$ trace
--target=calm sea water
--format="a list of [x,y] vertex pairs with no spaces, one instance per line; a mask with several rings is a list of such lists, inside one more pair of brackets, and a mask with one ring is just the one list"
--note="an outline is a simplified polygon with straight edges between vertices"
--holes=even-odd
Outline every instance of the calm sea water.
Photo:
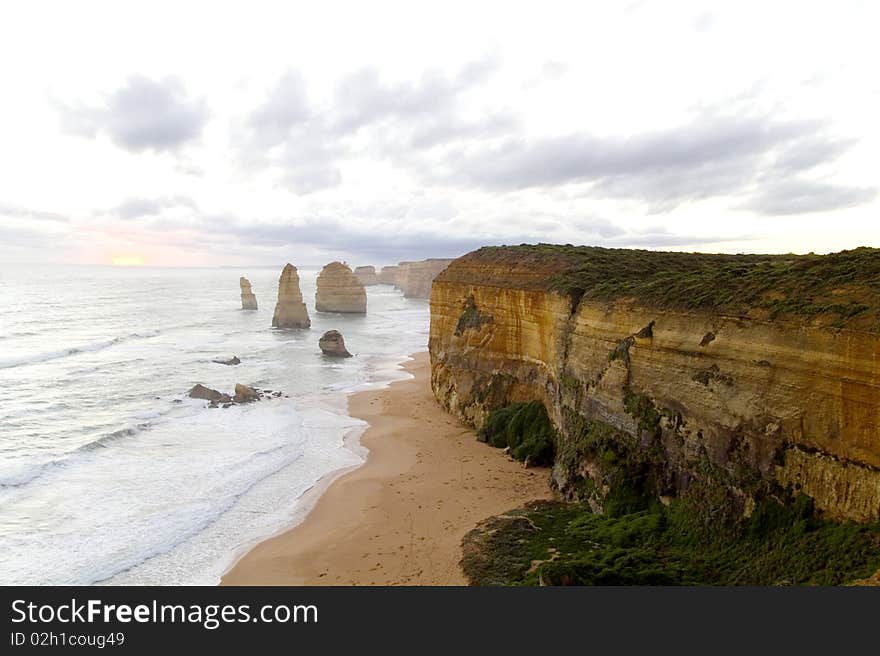
[[[369,287],[367,316],[315,313],[314,308],[316,269],[300,269],[302,291],[312,319],[311,331],[281,331],[270,328],[281,267],[249,270],[82,267],[32,267],[6,265],[0,273],[0,584],[213,584],[243,548],[300,518],[305,510],[300,496],[326,474],[361,463],[364,455],[356,440],[365,424],[346,415],[347,393],[407,376],[399,369],[408,354],[427,348],[428,302],[407,299],[387,285]],[[205,402],[188,399],[185,392],[196,382],[228,392],[239,382],[282,392],[289,396],[226,409],[208,409]],[[340,329],[354,358],[335,360],[321,355],[316,340],[328,329]],[[261,310],[240,312],[239,275],[250,278]],[[238,367],[215,364],[211,359],[236,355],[243,361]]]

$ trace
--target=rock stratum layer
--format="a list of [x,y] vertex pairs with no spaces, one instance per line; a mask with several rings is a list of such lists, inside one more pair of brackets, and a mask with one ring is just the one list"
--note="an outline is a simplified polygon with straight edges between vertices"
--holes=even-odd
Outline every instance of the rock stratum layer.
[[271,326],[279,328],[310,328],[310,320],[307,309],[303,301],[296,267],[289,263],[284,268],[279,279],[278,297]]
[[346,264],[339,262],[331,262],[324,267],[317,278],[316,309],[319,312],[366,313],[367,300],[365,287]]
[[399,268],[397,265],[389,265],[382,268],[379,274],[379,282],[382,284],[396,285]]
[[258,309],[256,297],[253,293],[250,281],[244,277],[240,277],[240,285],[242,306],[242,310],[256,310]]
[[395,286],[401,290],[405,298],[421,298],[428,299],[431,293],[432,282],[440,273],[446,269],[453,260],[434,258],[421,261],[409,262],[400,262],[395,273]]
[[433,392],[443,407],[470,424],[480,428],[490,411],[517,401],[542,400],[558,433],[552,483],[564,497],[585,500],[599,510],[616,476],[636,480],[661,498],[699,493],[748,515],[758,497],[804,492],[827,518],[866,521],[880,518],[880,315],[877,303],[880,282],[880,250],[863,249],[825,256],[716,256],[548,246],[483,248],[454,261],[432,284],[430,346]]
[[379,284],[379,279],[375,267],[371,266],[360,266],[355,268],[354,273],[360,282],[365,286],[375,285]]

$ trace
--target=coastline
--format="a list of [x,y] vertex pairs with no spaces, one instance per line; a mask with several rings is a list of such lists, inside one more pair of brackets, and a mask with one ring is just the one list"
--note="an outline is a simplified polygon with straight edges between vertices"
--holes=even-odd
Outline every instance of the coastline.
[[546,468],[526,469],[499,451],[476,441],[472,429],[460,423],[436,404],[430,389],[430,369],[427,352],[419,352],[404,367],[414,378],[394,382],[382,389],[357,392],[348,398],[349,415],[369,423],[359,442],[369,451],[365,464],[315,486],[321,493],[302,523],[252,546],[222,577],[220,585],[464,585],[466,581],[459,567],[461,538],[482,519],[512,509],[528,501],[551,497]]

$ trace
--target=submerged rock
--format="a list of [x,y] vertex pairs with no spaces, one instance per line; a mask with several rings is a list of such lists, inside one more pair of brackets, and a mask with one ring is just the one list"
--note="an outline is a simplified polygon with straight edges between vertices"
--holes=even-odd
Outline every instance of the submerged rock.
[[317,279],[316,304],[316,310],[320,312],[366,313],[367,298],[364,286],[347,265],[340,262],[332,262],[323,268]]
[[271,326],[279,328],[310,328],[310,321],[307,310],[302,298],[297,270],[292,264],[288,263],[284,268],[279,279],[278,297]]
[[213,401],[217,401],[223,396],[222,393],[214,389],[206,387],[201,384],[197,384],[189,390],[188,395],[191,398]]
[[375,285],[379,284],[379,279],[374,266],[360,266],[355,268],[354,273],[361,283],[365,286]]
[[241,292],[242,310],[257,310],[258,308],[256,298],[253,293],[250,281],[244,277],[240,277],[240,286]]
[[215,359],[211,361],[218,364],[232,366],[237,365],[241,363],[240,359],[236,356],[233,356],[232,358],[224,360],[225,359]]
[[337,357],[352,357],[351,353],[347,351],[342,334],[335,330],[329,330],[319,339],[319,347],[325,355]]

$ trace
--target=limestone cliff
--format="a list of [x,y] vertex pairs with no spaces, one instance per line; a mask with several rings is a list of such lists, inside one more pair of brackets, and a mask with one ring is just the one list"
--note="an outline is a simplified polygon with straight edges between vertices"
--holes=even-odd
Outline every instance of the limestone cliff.
[[379,282],[382,284],[396,285],[399,267],[396,265],[382,267],[382,268],[379,274]]
[[240,285],[242,306],[242,310],[257,310],[258,308],[256,298],[252,290],[251,284],[248,279],[244,277],[240,277]]
[[279,279],[278,296],[272,322],[272,327],[285,328],[310,328],[310,321],[306,307],[303,302],[297,270],[292,264],[288,263],[284,268]]
[[379,279],[374,266],[360,266],[355,268],[354,273],[355,275],[364,286],[369,286],[379,284]]
[[880,517],[880,305],[876,302],[880,277],[880,250],[864,249],[826,256],[716,256],[565,247],[520,247],[483,248],[454,261],[432,284],[430,342],[433,392],[443,406],[472,425],[481,426],[488,412],[514,401],[543,401],[559,434],[552,480],[565,497],[586,499],[599,508],[613,476],[636,477],[660,497],[722,490],[727,502],[747,514],[756,497],[790,490],[806,493],[827,517],[866,521]]
[[366,313],[367,301],[365,287],[346,264],[338,262],[332,262],[323,268],[317,279],[316,308],[317,312]]
[[433,281],[453,260],[434,258],[421,261],[399,263],[396,277],[395,286],[402,290],[405,298],[429,298]]

